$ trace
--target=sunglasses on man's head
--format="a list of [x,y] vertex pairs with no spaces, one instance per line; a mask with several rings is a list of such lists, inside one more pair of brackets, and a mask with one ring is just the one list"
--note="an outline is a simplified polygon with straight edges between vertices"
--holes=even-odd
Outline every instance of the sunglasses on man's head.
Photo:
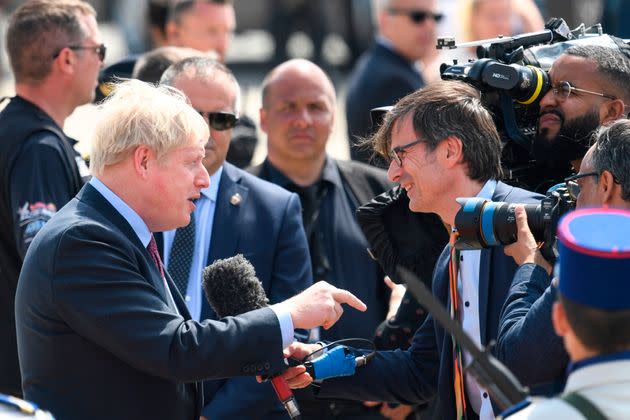
[[219,112],[210,112],[198,111],[201,116],[207,121],[210,127],[214,129],[219,131],[223,131],[234,127],[238,120],[237,116],[231,113]]
[[413,23],[419,24],[423,22],[428,19],[433,19],[437,24],[443,19],[444,15],[441,13],[436,13],[428,11],[423,10],[419,10],[403,9],[389,8],[388,12],[393,15],[405,15],[409,17]]

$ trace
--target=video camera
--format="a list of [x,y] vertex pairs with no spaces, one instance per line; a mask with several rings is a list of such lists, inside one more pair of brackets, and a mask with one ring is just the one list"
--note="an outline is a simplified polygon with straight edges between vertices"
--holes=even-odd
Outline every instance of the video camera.
[[482,101],[492,114],[504,145],[502,159],[507,182],[534,191],[543,192],[569,175],[568,165],[564,168],[544,167],[535,163],[532,151],[532,145],[536,134],[540,100],[550,88],[547,72],[555,59],[567,49],[575,45],[599,45],[619,48],[619,41],[603,33],[599,24],[586,28],[583,24],[571,31],[563,19],[553,18],[546,23],[545,30],[509,37],[501,37],[456,45],[454,38],[439,38],[437,48],[444,49],[475,47],[478,59],[465,63],[441,64],[441,79],[465,81],[481,91]]

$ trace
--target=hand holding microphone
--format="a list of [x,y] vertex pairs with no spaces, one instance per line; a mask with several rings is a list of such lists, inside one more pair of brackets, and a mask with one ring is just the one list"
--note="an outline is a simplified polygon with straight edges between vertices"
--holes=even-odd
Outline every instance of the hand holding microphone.
[[[261,283],[256,277],[254,267],[241,255],[222,260],[218,260],[204,270],[202,287],[210,304],[219,317],[233,316],[267,306],[268,301]],[[290,313],[294,328],[309,329],[321,326],[328,329],[339,319],[343,312],[341,304],[346,303],[359,310],[366,311],[366,305],[349,292],[335,287],[325,282],[319,282],[297,295],[279,304]],[[270,379],[277,395],[292,419],[298,419],[300,415],[295,398],[284,377],[279,375]]]

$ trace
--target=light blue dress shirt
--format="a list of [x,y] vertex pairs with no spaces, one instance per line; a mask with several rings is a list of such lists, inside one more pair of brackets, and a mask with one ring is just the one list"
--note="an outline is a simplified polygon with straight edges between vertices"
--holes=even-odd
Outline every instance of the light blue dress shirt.
[[[210,183],[208,187],[201,190],[201,197],[196,201],[194,214],[195,220],[195,242],[193,255],[186,294],[184,298],[193,320],[200,321],[202,307],[204,296],[202,292],[202,277],[210,247],[212,231],[220,178],[224,167],[220,167],[210,178]],[[171,252],[176,230],[171,230],[163,232],[164,246],[163,252],[165,265],[168,270]]]

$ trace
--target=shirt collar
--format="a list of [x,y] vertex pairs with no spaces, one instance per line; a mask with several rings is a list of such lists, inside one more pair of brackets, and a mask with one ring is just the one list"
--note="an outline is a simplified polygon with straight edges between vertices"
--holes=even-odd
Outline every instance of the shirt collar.
[[216,172],[210,175],[210,179],[209,186],[201,190],[201,194],[205,197],[213,202],[216,202],[218,194],[219,186],[221,177],[223,170],[223,165],[218,168]]
[[148,246],[152,235],[146,224],[138,214],[118,196],[95,176],[93,176],[89,182],[123,217],[130,225],[144,246]]
[[493,179],[489,179],[484,185],[476,197],[479,198],[490,200],[492,200],[497,184],[497,181]]
[[[336,165],[335,166],[334,160],[327,156],[321,173],[320,180],[328,182],[342,189],[343,187],[340,175]],[[287,176],[274,166],[269,160],[265,160],[265,165],[267,168],[269,176],[269,181],[284,188],[294,183]]]
[[570,374],[582,368],[596,364],[607,362],[618,361],[625,361],[630,360],[630,351],[622,351],[613,353],[594,356],[589,358],[583,359],[579,361],[570,363],[567,368],[567,373]]

